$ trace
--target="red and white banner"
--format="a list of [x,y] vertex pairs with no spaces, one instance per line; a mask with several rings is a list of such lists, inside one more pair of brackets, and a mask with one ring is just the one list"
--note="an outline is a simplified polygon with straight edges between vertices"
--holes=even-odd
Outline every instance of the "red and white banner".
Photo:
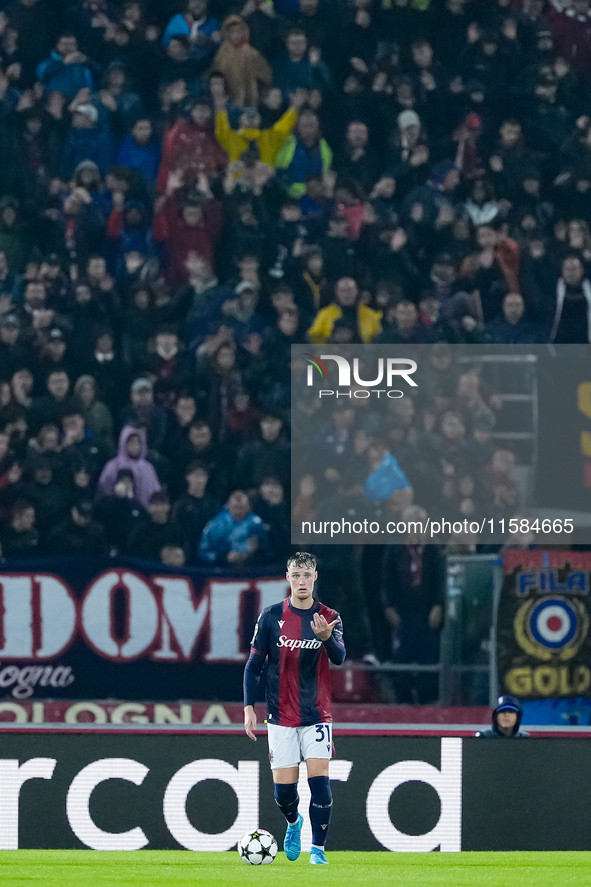
[[[45,700],[17,702],[13,700],[0,701],[0,723],[33,724],[126,724],[138,726],[145,725],[239,725],[243,723],[243,703],[175,702],[150,702],[85,700],[75,702],[60,700]],[[377,704],[367,705],[338,703],[333,705],[333,715],[335,722],[357,724],[438,724],[442,725],[477,724],[486,723],[491,719],[487,707],[461,707],[442,708],[431,706],[398,706]],[[262,719],[263,713],[261,705],[258,713]]]

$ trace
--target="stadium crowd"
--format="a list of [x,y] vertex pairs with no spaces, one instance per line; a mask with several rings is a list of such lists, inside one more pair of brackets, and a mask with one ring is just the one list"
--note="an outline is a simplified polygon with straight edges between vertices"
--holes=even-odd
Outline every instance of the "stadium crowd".
[[[584,0],[214,0],[0,0],[0,538],[3,557],[39,554],[124,553],[177,566],[267,564],[283,560],[290,548],[290,346],[294,343],[586,343],[591,341],[591,107],[591,10]],[[460,514],[474,507],[475,473],[484,472],[497,507],[513,507],[512,452],[493,449],[494,404],[464,412],[443,403],[427,430],[440,457],[442,495],[457,496]],[[376,429],[355,426],[354,413],[337,409],[318,438],[344,464],[357,448],[375,469],[389,449],[403,459],[423,418],[401,411],[384,439]],[[302,479],[295,506],[299,515],[314,512],[314,493],[347,496],[349,472]],[[355,552],[328,545],[324,563],[357,601],[364,597]],[[478,380],[454,378],[454,397],[479,400]],[[423,617],[435,631],[441,621],[439,592],[434,592]]]

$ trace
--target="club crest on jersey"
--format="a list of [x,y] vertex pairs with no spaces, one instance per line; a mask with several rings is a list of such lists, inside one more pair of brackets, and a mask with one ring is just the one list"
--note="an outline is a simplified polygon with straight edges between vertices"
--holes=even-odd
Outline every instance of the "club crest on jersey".
[[277,644],[278,647],[284,647],[291,650],[300,649],[318,649],[322,646],[322,642],[320,640],[308,639],[292,639],[285,636],[281,635]]

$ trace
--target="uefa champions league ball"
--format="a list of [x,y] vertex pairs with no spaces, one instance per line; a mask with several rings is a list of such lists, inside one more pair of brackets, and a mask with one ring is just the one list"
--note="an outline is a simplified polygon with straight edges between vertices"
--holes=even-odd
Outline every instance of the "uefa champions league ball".
[[263,829],[258,829],[253,832],[245,834],[238,844],[238,851],[244,862],[253,865],[264,865],[272,863],[277,855],[278,849],[277,841],[271,833]]

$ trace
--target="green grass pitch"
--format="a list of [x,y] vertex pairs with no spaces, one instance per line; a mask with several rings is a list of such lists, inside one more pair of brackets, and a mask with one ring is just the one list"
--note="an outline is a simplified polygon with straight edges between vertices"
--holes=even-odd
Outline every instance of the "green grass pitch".
[[307,853],[294,863],[288,862],[281,852],[272,866],[258,867],[245,865],[236,853],[194,853],[179,851],[96,852],[88,851],[21,850],[0,852],[0,887],[68,887],[73,884],[79,887],[187,887],[196,883],[228,887],[254,885],[299,885],[304,878],[306,885],[367,885],[371,887],[509,887],[589,887],[591,883],[591,852],[415,854],[340,852],[326,853],[332,865],[310,868]]

